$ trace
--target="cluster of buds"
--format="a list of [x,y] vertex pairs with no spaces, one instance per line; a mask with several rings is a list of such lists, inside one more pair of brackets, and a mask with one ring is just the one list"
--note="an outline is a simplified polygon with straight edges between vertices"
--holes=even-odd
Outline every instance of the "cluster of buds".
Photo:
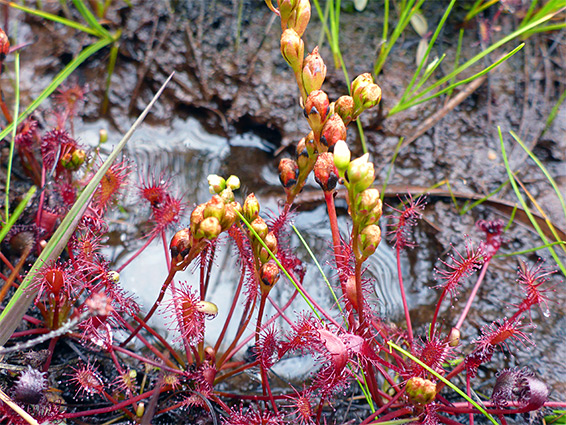
[[425,405],[430,403],[435,400],[436,394],[436,384],[430,380],[418,377],[413,377],[407,381],[405,389],[409,399],[411,403]]
[[264,219],[259,216],[260,204],[253,193],[247,196],[242,207],[242,214],[245,219],[250,225],[253,232],[250,231],[248,235],[259,270],[260,280],[260,286],[262,293],[266,295],[276,283],[279,278],[279,267],[271,259],[270,251],[276,255],[278,248],[277,239],[273,231],[270,231],[268,226]]
[[345,142],[341,140],[336,143],[333,158],[337,173],[348,190],[349,213],[357,230],[358,244],[362,258],[366,258],[374,253],[381,240],[381,231],[378,222],[382,214],[382,203],[378,189],[371,187],[375,178],[374,164],[369,161],[369,154],[365,154],[357,159],[350,160],[351,154]]
[[240,187],[240,182],[237,176],[231,176],[226,180],[218,175],[210,175],[208,178],[209,186],[212,193],[216,193],[212,197],[208,202],[200,204],[192,211],[190,219],[190,227],[179,230],[172,239],[170,245],[172,260],[175,264],[181,263],[194,247],[193,257],[201,251],[204,246],[200,241],[212,240],[216,239],[221,233],[231,228],[238,220],[238,212],[242,213],[242,208],[239,203],[235,201],[233,191]]
[[61,156],[60,163],[64,168],[71,171],[75,171],[79,169],[81,165],[85,162],[86,156],[86,152],[82,149],[77,148],[71,152],[67,152]]

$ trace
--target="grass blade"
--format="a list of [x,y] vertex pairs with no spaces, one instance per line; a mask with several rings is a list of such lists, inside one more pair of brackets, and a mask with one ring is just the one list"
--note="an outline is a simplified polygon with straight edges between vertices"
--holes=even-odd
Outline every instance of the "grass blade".
[[151,101],[108,157],[83,191],[71,209],[67,214],[32,267],[0,316],[0,345],[4,345],[19,324],[23,316],[35,298],[36,291],[30,290],[29,286],[38,270],[45,264],[53,261],[58,258],[87,207],[93,194],[102,178],[110,167],[163,91],[173,75],[172,73]]
[[566,267],[561,263],[560,259],[551,245],[527,206],[524,198],[521,194],[513,173],[510,167],[504,144],[500,126],[498,126],[498,131],[504,164],[514,191],[531,223],[539,235],[544,244],[548,245],[548,249],[553,258],[561,270],[561,271],[566,277]]
[[28,191],[24,197],[17,206],[7,222],[3,224],[3,225],[0,231],[0,244],[4,240],[5,236],[16,222],[23,211],[24,210],[35,193],[37,189],[37,186],[32,186]]
[[5,190],[5,220],[9,222],[9,197],[12,167],[14,152],[19,110],[20,92],[19,53],[16,53],[14,65],[15,71],[15,101],[14,114],[15,120],[12,127],[12,138],[10,144]]
[[52,21],[56,22],[89,34],[99,37],[100,35],[97,31],[93,29],[71,20],[46,12],[36,9],[29,8],[25,6],[17,4],[13,2],[9,2],[5,3],[3,2],[1,3],[6,4],[15,9]]
[[491,415],[482,407],[476,402],[472,399],[464,392],[451,382],[439,374],[434,370],[414,356],[394,343],[390,341],[386,342],[393,348],[403,354],[435,376],[438,379],[451,388],[464,398],[483,414],[486,418],[490,420],[494,425],[499,425]]
[[[53,93],[62,82],[81,64],[89,57],[112,42],[112,40],[106,39],[102,39],[86,48],[61,71],[44,90],[22,113],[17,120],[20,122],[33,112],[51,93]],[[14,124],[12,123],[5,128],[0,134],[0,140],[5,138],[12,130]]]
[[103,27],[92,13],[86,6],[82,0],[73,0],[73,3],[79,12],[92,29],[94,29],[99,37],[107,38],[113,40],[115,39],[110,33],[110,32]]

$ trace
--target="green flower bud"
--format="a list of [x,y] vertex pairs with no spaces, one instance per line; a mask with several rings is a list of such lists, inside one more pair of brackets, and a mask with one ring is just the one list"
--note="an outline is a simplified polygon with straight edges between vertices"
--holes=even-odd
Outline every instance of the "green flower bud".
[[99,132],[99,144],[105,144],[108,139],[108,133],[106,129],[100,129]]
[[258,235],[263,241],[267,235],[269,231],[268,227],[265,221],[260,217],[258,217],[250,223],[252,228]]
[[297,5],[298,0],[278,0],[278,8],[280,17],[283,25],[285,25],[284,30],[287,27],[286,24]]
[[356,207],[357,213],[363,215],[367,215],[379,204],[381,204],[380,194],[378,189],[373,188],[369,188],[361,192],[357,197],[356,203]]
[[243,215],[246,220],[249,224],[258,217],[260,209],[260,205],[257,199],[253,193],[252,193],[247,196],[243,206]]
[[320,90],[325,78],[327,70],[323,60],[318,51],[318,45],[305,59],[303,64],[302,75],[303,86],[307,94],[316,90]]
[[295,30],[291,29],[286,29],[281,36],[281,53],[283,57],[296,74],[302,70],[304,54],[304,43]]
[[71,158],[71,162],[75,170],[79,168],[84,162],[86,158],[86,154],[84,150],[80,149],[77,149],[72,153]]
[[368,109],[378,104],[381,98],[381,88],[376,84],[374,84],[371,74],[367,73],[359,75],[352,83],[351,88],[351,94],[354,101],[354,107],[353,120],[366,109]]
[[297,160],[296,160],[299,171],[303,170],[308,166],[309,160],[309,153],[306,144],[306,139],[302,138],[299,142],[296,147],[296,150]]
[[264,240],[264,241],[266,245],[272,253],[276,254],[278,249],[277,240],[276,236],[275,236],[274,232],[270,231],[266,236]]
[[372,169],[374,165],[368,162],[369,156],[369,152],[360,157],[351,161],[348,166],[347,172],[348,174],[348,181],[352,184],[356,183],[365,177],[365,175],[369,172],[370,164]]
[[191,214],[190,221],[190,229],[193,235],[196,235],[198,228],[204,217],[203,213],[206,206],[206,204],[199,204],[193,211]]
[[226,181],[226,186],[232,190],[234,191],[240,188],[240,184],[241,184],[240,180],[237,176],[233,175],[231,175]]
[[372,209],[363,222],[363,225],[366,226],[373,224],[375,224],[378,222],[382,215],[382,203],[380,200],[373,209]]
[[226,186],[226,182],[224,178],[215,174],[210,174],[207,178],[209,186],[209,190],[211,194],[217,194],[224,190]]
[[338,140],[334,146],[334,152],[333,150],[334,158],[334,163],[341,177],[343,177],[344,173],[347,169],[350,162],[351,154],[346,142],[343,140]]
[[450,333],[448,337],[448,343],[450,347],[457,347],[460,343],[461,334],[459,329],[455,328],[452,328]]
[[195,304],[195,306],[197,311],[211,317],[216,317],[218,313],[218,308],[214,303],[206,301],[200,301]]
[[219,193],[219,195],[224,201],[227,204],[234,202],[235,199],[234,194],[231,188],[227,187]]
[[381,232],[380,228],[376,225],[369,225],[363,229],[360,235],[360,249],[363,256],[367,258],[374,253],[378,246],[381,241]]
[[411,403],[420,404],[428,404],[432,402],[435,398],[436,394],[436,384],[431,381],[430,380],[418,377],[413,377],[407,381],[406,386],[406,393]]
[[[309,0],[298,0],[297,4],[287,20],[287,28],[294,29],[300,37],[303,35],[308,25],[310,19],[311,13],[311,8]],[[283,24],[283,18],[282,21]]]
[[238,204],[236,202],[225,204],[225,209],[224,214],[220,221],[221,226],[223,231],[228,230],[239,218],[236,213],[234,204]]
[[203,212],[203,216],[205,219],[209,217],[216,217],[220,221],[224,215],[225,207],[225,203],[223,199],[218,195],[214,195],[206,204]]
[[221,234],[222,228],[220,222],[218,218],[211,215],[210,217],[203,219],[198,228],[196,235],[198,239],[203,237],[210,240],[217,238]]

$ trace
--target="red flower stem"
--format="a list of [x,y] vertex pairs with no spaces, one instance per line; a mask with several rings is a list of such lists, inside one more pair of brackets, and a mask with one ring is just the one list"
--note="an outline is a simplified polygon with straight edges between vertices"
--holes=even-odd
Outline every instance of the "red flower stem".
[[28,336],[32,335],[45,334],[49,332],[50,332],[50,330],[45,328],[37,328],[35,329],[31,329],[23,331],[18,332],[14,332],[11,337],[12,338],[16,338]]
[[[240,344],[235,347],[229,355],[228,358],[230,358],[234,355],[244,346],[252,339],[254,338],[255,332],[244,339]],[[295,291],[287,303],[283,306],[282,311],[286,310],[291,304],[298,294],[297,289]],[[263,325],[261,330],[263,330],[273,322],[279,317],[279,312],[272,317]]]
[[447,292],[447,288],[445,287],[436,305],[435,311],[430,326],[429,335],[429,339],[432,340],[434,336],[436,324],[440,308],[440,307]]
[[[175,364],[165,356],[150,343],[141,335],[135,335],[149,350],[163,361],[172,368],[175,368]],[[181,360],[180,364],[183,364],[182,360],[174,350],[165,342],[167,348],[178,362],[180,360]],[[117,315],[122,323],[129,331],[133,332],[134,330],[132,326],[128,322],[118,315]],[[137,317],[134,319],[139,322],[141,326],[145,329],[149,329],[149,326],[139,318]],[[178,361],[176,357],[179,357]]]
[[18,285],[14,283],[15,279],[21,274],[19,273],[26,261],[28,256],[33,248],[33,244],[28,244],[24,250],[15,268],[11,273],[9,278],[5,280],[5,282],[0,292],[0,303],[3,301],[10,288],[13,286],[18,287]]
[[[362,285],[361,271],[363,263],[363,260],[356,255],[355,262],[355,272],[356,294],[360,326],[365,328],[364,306],[363,290]],[[357,249],[357,235],[354,244],[356,247],[354,253]]]
[[[149,311],[144,318],[143,322],[147,323],[157,309],[164,297],[168,287],[171,283],[175,274],[179,270],[177,266],[173,266],[169,271],[169,273],[165,281],[162,286],[159,294],[157,299]],[[126,340],[119,345],[123,347],[129,343],[137,334],[143,327],[141,324],[126,338]]]
[[322,411],[324,403],[324,397],[321,397],[317,410],[317,414],[315,423],[318,424],[320,424],[321,414],[322,416]]
[[258,345],[260,333],[262,329],[261,324],[264,312],[266,300],[267,300],[267,294],[262,293],[261,295],[260,302],[256,325],[255,336],[256,346]]
[[45,190],[43,190],[43,189],[45,185],[45,175],[46,173],[45,166],[42,167],[41,182],[41,190],[36,219],[36,225],[38,229],[40,226],[41,219],[45,194]]
[[154,233],[148,239],[128,260],[117,268],[115,271],[119,273],[137,257],[145,250],[158,234]]
[[[273,307],[275,308],[281,318],[282,317],[289,325],[293,326],[294,324],[284,313],[284,312],[270,296],[267,297]],[[297,292],[296,290],[294,294],[296,297]]]
[[259,364],[259,360],[256,360],[250,363],[246,363],[232,370],[221,375],[216,377],[214,381],[214,385],[215,385],[224,380],[232,376],[240,373],[246,370],[256,366]]
[[229,311],[228,315],[225,321],[221,332],[214,347],[214,351],[217,352],[220,347],[222,343],[226,333],[237,304],[241,291],[244,281],[245,275],[246,274],[242,272],[240,276],[239,282],[232,300],[232,304]]
[[489,257],[484,264],[482,268],[481,272],[475,285],[459,318],[455,326],[456,329],[460,330],[461,327],[470,309],[476,295],[482,283],[484,278],[491,259],[491,257]]
[[[16,270],[15,269],[14,267],[6,257],[0,252],[0,258],[5,265],[9,268],[12,273]],[[20,282],[23,280],[22,276],[18,274],[17,277],[18,280],[20,280]]]
[[144,329],[157,339],[168,351],[181,366],[183,368],[186,366],[183,360],[176,350],[174,350],[166,340],[157,332],[147,324],[140,318],[136,316],[132,317],[145,328]]
[[248,303],[248,311],[243,311],[242,317],[238,331],[233,341],[217,363],[217,369],[220,369],[225,362],[230,359],[235,354],[234,349],[250,321],[252,317],[256,302],[257,302],[257,298],[254,298],[251,308],[250,309]]
[[[214,394],[220,396],[227,398],[234,398],[240,400],[265,401],[269,401],[269,398],[267,396],[257,395],[233,394],[220,391],[215,391]],[[272,396],[276,400],[282,400],[289,399],[289,394],[276,394]]]
[[368,417],[363,421],[362,421],[360,425],[366,425],[373,421],[375,418],[388,409],[404,394],[404,390],[402,391],[398,391],[392,399],[382,406],[371,415]]
[[166,237],[165,231],[161,230],[161,237],[163,244],[165,256],[166,263],[169,271],[171,270],[171,262],[170,253]]
[[[471,395],[471,389],[470,380],[471,378],[469,373],[467,373],[466,376],[466,393],[469,398]],[[469,416],[469,423],[470,425],[474,425],[474,418],[473,414],[470,413]],[[472,407],[471,403],[468,403],[468,407]]]
[[64,418],[74,418],[86,416],[90,416],[100,414],[110,413],[120,409],[124,408],[144,399],[149,398],[154,394],[154,389],[129,399],[104,408],[95,409],[84,411],[68,413],[64,413],[62,414]]
[[400,290],[402,298],[407,327],[408,336],[408,340],[409,346],[412,346],[413,338],[413,333],[411,321],[410,314],[406,297],[406,294],[403,282],[402,274],[400,257],[400,253],[401,249],[399,245],[397,245],[396,250],[396,254],[397,268],[399,280]]
[[[533,410],[532,407],[522,405],[518,402],[510,401],[508,403],[508,407],[517,407],[514,409],[510,408],[506,409],[498,408],[493,402],[487,401],[483,401],[482,406],[485,408],[486,412],[492,415],[507,415],[527,413]],[[455,414],[483,414],[478,409],[468,407],[470,403],[466,402],[457,402],[453,403],[449,406],[445,405],[439,405],[438,409],[446,413]],[[543,407],[550,408],[561,408],[566,407],[566,402],[546,402]]]
[[266,390],[273,408],[274,413],[277,415],[279,414],[278,408],[272,393],[269,383],[267,372],[264,366],[260,364],[262,379],[262,385],[265,393]]
[[332,236],[335,259],[338,270],[340,270],[340,267],[343,261],[341,242],[334,200],[335,190],[331,191],[324,191],[324,196],[326,202]]
[[115,352],[112,348],[112,344],[108,344],[107,346],[107,350],[109,353],[119,375],[123,376],[125,372],[120,363],[117,357]]
[[143,356],[137,354],[129,350],[116,345],[111,345],[111,349],[124,354],[142,362],[147,363],[154,366],[166,371],[173,373],[179,374],[180,370],[175,367],[170,367],[162,363]]
[[214,259],[216,250],[216,244],[212,242],[209,247],[210,251],[210,254],[206,256],[207,263],[206,266],[206,274],[203,282],[203,286],[201,283],[201,299],[204,300],[206,296],[210,281],[211,275],[212,267],[214,263]]
[[43,372],[47,372],[51,363],[54,352],[55,346],[58,341],[59,337],[55,337],[50,340],[50,342],[48,348],[48,355],[46,360],[43,366]]

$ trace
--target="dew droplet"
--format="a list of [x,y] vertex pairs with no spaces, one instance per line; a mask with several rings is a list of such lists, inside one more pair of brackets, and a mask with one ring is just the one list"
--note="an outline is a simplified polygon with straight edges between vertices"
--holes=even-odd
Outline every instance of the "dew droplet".
[[542,307],[542,312],[543,316],[547,318],[550,317],[550,311],[548,307],[544,307],[543,309]]

